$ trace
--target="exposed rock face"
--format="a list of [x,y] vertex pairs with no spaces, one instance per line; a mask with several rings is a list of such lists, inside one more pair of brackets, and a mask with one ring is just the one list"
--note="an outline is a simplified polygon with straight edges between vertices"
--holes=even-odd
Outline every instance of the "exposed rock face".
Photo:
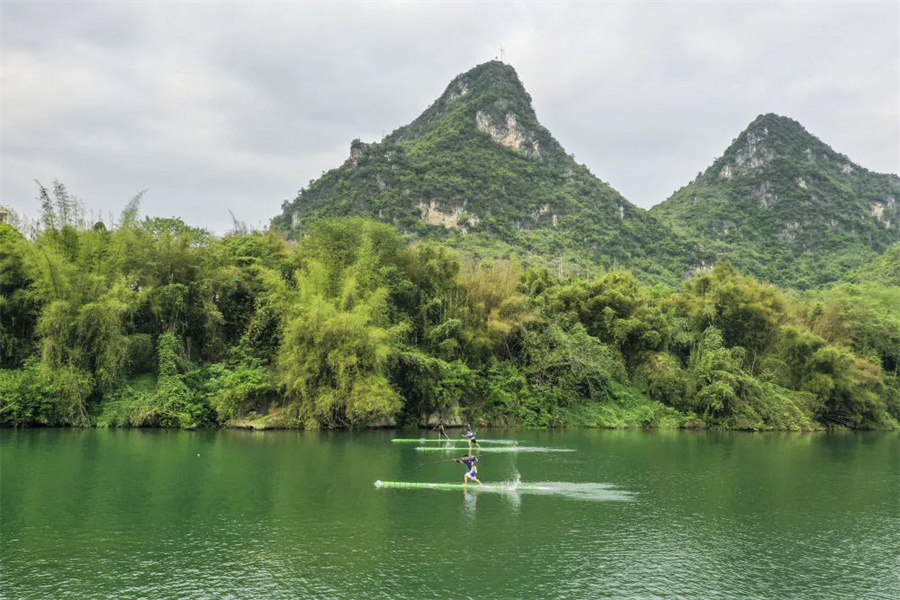
[[730,179],[738,174],[763,167],[775,157],[775,153],[765,142],[769,132],[768,127],[763,127],[758,130],[748,130],[743,145],[738,147],[732,158],[732,163],[725,164],[720,171],[720,177]]
[[[544,215],[550,213],[550,204],[543,204],[537,212],[533,217],[536,222]],[[551,222],[554,227],[558,226],[559,219],[557,214],[551,214],[550,216]]]
[[786,242],[796,240],[802,231],[801,223],[795,221],[786,224],[784,228],[778,235],[778,239]]
[[350,154],[348,161],[351,165],[356,166],[358,165],[359,158],[367,151],[370,145],[362,142],[358,139],[354,139],[351,143]]
[[15,210],[8,206],[0,205],[0,223],[7,223],[11,224],[15,226],[19,219],[17,214]]
[[447,104],[455,102],[469,94],[470,90],[470,86],[469,82],[462,78],[458,78],[452,82],[445,94]]
[[756,189],[754,194],[757,199],[759,208],[765,209],[777,203],[778,197],[771,182],[766,181]]
[[479,221],[478,216],[466,214],[462,207],[453,208],[450,212],[442,212],[439,208],[437,201],[432,201],[429,203],[420,203],[418,206],[422,213],[422,219],[426,222],[432,225],[439,225],[449,229],[455,229],[459,227],[461,220],[464,225],[475,226]]
[[897,204],[897,201],[895,197],[891,196],[884,203],[878,202],[873,203],[871,207],[873,216],[890,228],[892,224],[891,220],[885,216],[885,210],[886,208],[890,210],[896,208]]
[[541,154],[539,143],[532,134],[517,124],[516,114],[510,112],[506,112],[505,123],[495,123],[488,114],[479,110],[476,114],[476,125],[479,131],[488,133],[494,141],[517,151],[540,158]]
[[715,262],[711,261],[701,260],[698,265],[691,268],[688,273],[688,277],[695,277],[700,275],[707,274],[712,272],[715,266]]
[[749,131],[747,135],[746,145],[738,150],[735,160],[736,167],[741,170],[747,170],[761,167],[768,163],[775,156],[774,152],[764,144],[765,139],[769,132],[765,126],[760,132]]

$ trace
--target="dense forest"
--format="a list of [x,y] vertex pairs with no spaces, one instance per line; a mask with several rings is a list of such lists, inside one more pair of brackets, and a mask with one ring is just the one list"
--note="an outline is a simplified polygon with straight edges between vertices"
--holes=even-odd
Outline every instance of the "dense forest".
[[844,283],[800,293],[763,284],[724,261],[673,288],[645,283],[630,271],[614,268],[591,278],[556,278],[546,269],[516,262],[471,260],[437,240],[409,244],[392,225],[359,218],[320,220],[294,243],[279,233],[236,230],[220,238],[175,219],[140,217],[138,196],[128,204],[115,226],[86,223],[81,205],[58,183],[51,190],[41,187],[42,227],[30,240],[10,224],[0,223],[0,415],[4,425],[141,426],[182,427],[252,426],[334,428],[419,424],[436,415],[490,425],[534,427],[717,427],[742,429],[897,428],[900,417],[900,280],[870,273],[900,273],[900,253],[893,247],[872,267],[849,274]]

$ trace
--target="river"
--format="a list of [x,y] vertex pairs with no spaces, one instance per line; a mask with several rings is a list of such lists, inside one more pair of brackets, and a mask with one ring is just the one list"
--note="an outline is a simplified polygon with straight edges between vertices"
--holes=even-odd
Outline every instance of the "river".
[[[38,429],[0,432],[0,596],[19,599],[162,598],[386,598],[900,598],[900,436],[896,433],[761,433],[666,431],[483,431],[478,474],[488,489],[397,489],[375,486],[376,481],[463,483],[463,467],[451,461],[468,449],[462,442],[455,451],[436,450],[437,444],[395,443],[393,437],[419,438],[420,432],[375,431],[357,433]],[[516,440],[516,445],[487,443],[494,439]]]

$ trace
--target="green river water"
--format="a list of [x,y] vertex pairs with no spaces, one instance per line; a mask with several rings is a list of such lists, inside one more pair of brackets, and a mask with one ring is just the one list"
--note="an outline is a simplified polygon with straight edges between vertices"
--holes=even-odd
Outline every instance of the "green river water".
[[13,599],[168,598],[413,598],[899,598],[900,592],[900,439],[896,433],[769,434],[666,431],[573,431],[555,432],[479,431],[479,438],[518,439],[514,450],[483,452],[478,467],[484,483],[521,482],[522,490],[392,489],[375,487],[376,480],[462,483],[463,468],[449,460],[453,453],[391,442],[394,437],[419,437],[418,432],[383,431],[356,433],[35,429],[0,433],[0,597]]

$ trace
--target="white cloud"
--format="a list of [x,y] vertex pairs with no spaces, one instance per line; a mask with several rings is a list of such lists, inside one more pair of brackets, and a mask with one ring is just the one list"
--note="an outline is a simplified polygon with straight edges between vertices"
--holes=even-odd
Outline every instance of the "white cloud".
[[875,171],[897,171],[900,160],[900,6],[888,2],[646,3],[354,3],[6,3],[2,5],[0,201],[33,213],[34,180],[61,179],[90,205],[117,213],[135,191],[149,187],[144,210],[224,231],[230,224],[227,208],[251,223],[277,215],[282,201],[346,158],[351,138],[372,140],[416,118],[457,74],[494,57],[501,47],[533,98],[538,116],[569,152],[633,202],[645,207],[661,201],[704,169],[756,115],[772,111],[795,119],[839,152]]

